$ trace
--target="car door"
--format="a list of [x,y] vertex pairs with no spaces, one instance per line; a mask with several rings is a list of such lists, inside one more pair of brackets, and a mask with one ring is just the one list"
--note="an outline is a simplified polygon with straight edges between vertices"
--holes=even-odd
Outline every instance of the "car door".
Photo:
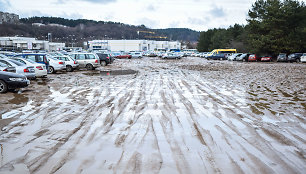
[[85,54],[76,54],[76,58],[75,56],[77,63],[78,63],[80,67],[85,67],[87,63]]

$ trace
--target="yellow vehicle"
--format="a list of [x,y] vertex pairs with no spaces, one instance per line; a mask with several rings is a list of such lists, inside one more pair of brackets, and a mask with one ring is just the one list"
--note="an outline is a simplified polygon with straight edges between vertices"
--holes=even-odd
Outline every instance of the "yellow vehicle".
[[230,54],[237,53],[237,50],[235,49],[214,49],[213,51],[208,54],[208,56],[219,54]]

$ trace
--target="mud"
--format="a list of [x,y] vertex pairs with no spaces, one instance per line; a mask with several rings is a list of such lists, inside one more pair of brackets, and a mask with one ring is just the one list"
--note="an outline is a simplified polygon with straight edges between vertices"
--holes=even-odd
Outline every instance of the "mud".
[[112,76],[125,75],[129,75],[138,73],[139,72],[134,70],[128,69],[126,70],[107,70],[95,71],[83,73],[84,75],[93,76]]
[[305,129],[306,103],[306,64],[288,63],[248,63],[221,61],[209,61],[198,58],[184,58],[180,60],[165,60],[146,57],[142,59],[116,60],[114,64],[91,71],[79,71],[68,73],[60,73],[49,75],[47,79],[39,79],[31,82],[29,87],[13,93],[0,95],[0,126],[1,130],[0,141],[1,146],[0,173],[146,173],[304,173],[306,169],[306,133]]

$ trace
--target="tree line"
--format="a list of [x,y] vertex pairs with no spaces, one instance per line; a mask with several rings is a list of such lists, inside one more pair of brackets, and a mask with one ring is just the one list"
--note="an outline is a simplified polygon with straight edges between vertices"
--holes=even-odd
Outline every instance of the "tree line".
[[[102,21],[98,21],[83,19],[78,19],[76,20],[57,17],[31,17],[27,18],[21,18],[20,23],[16,24],[4,23],[0,25],[0,36],[15,36],[34,37],[40,40],[47,40],[48,33],[52,33],[52,42],[64,42],[68,46],[74,45],[77,46],[82,46],[84,41],[85,42],[89,40],[118,39],[151,39],[147,36],[159,36],[166,37],[165,39],[157,37],[152,37],[152,39],[157,40],[175,40],[185,42],[196,42],[199,36],[199,32],[193,30],[182,28],[156,29],[152,29],[148,28],[144,25],[135,26],[121,23],[108,21],[109,22]],[[139,31],[150,31],[155,33],[151,34],[148,32],[136,32]],[[47,24],[59,24],[64,26],[59,26],[49,25]],[[46,25],[33,25],[33,23],[40,23]]]
[[250,52],[262,55],[263,54],[268,54],[274,56],[281,53],[306,52],[306,8],[305,3],[294,0],[257,0],[252,6],[248,13],[247,24],[243,25],[236,24],[226,29],[211,29],[201,32],[198,42],[197,49],[201,52],[206,52],[220,48],[235,48],[240,52]]

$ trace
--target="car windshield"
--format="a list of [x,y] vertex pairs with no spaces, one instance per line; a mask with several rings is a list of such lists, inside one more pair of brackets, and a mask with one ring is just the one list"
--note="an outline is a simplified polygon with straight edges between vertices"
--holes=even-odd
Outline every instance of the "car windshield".
[[7,67],[7,65],[3,63],[0,62],[0,67]]

